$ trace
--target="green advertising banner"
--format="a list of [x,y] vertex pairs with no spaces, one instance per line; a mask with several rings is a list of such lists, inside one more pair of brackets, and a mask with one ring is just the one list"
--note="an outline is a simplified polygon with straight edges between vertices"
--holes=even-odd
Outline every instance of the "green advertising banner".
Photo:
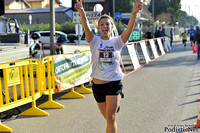
[[63,89],[68,89],[72,87],[80,85],[89,81],[90,79],[91,69],[90,71],[91,54],[90,52],[86,52],[86,53],[75,54],[71,55],[65,55],[55,56],[53,57],[54,61],[54,67],[55,79],[58,86],[60,85],[62,87],[57,91],[65,90]]
[[[133,29],[133,30],[130,36],[129,41],[129,42],[140,41],[141,39],[141,28],[137,29]],[[123,29],[126,30],[126,28]]]

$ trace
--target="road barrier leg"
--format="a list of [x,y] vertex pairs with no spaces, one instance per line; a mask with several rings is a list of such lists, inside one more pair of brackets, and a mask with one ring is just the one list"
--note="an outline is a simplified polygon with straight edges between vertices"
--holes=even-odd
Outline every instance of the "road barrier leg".
[[64,106],[63,105],[56,102],[52,100],[52,91],[53,90],[49,89],[49,100],[46,102],[38,106],[40,108],[64,108]]
[[85,98],[85,96],[80,94],[79,93],[74,91],[74,87],[72,87],[70,92],[69,92],[66,94],[60,97],[63,98]]
[[196,123],[194,123],[194,127],[196,127],[200,128],[200,118],[199,120],[198,118]]
[[92,90],[89,89],[84,86],[84,84],[81,84],[81,87],[76,90],[75,91],[79,93],[93,93]]
[[[196,123],[194,123],[194,127],[196,127],[200,128],[200,119],[198,118]],[[199,113],[200,115],[200,112]]]
[[1,123],[0,124],[0,132],[8,132],[8,133],[12,132],[12,129],[6,126]]
[[48,113],[47,112],[40,109],[36,107],[36,102],[34,96],[32,98],[32,107],[29,109],[21,113],[20,115],[25,116],[47,116],[50,114]]
[[[47,69],[48,81],[48,85],[49,97],[48,101],[38,106],[40,108],[64,108],[64,106],[54,101],[53,102],[53,97],[52,92],[55,88],[54,72],[53,70],[54,68],[53,63],[53,59],[50,64],[50,58],[47,58],[48,62],[47,63]],[[51,69],[52,67],[52,71]],[[53,90],[52,88],[53,86]]]
[[91,87],[92,87],[93,84],[91,80],[90,80],[88,85],[86,86]]

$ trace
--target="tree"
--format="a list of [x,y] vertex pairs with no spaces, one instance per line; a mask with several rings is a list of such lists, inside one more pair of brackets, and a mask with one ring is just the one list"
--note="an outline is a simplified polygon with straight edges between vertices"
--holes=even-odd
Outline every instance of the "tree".
[[180,12],[179,25],[181,27],[185,27],[186,28],[191,26],[189,25],[198,25],[199,21],[195,18],[197,17],[191,16],[189,16],[186,12],[181,10]]
[[121,13],[130,13],[132,11],[133,7],[133,0],[116,0],[115,3],[115,11]]
[[187,22],[188,15],[185,11],[181,11],[180,13],[179,24],[180,27],[188,27],[188,20]]
[[171,21],[172,25],[176,25],[174,24],[179,21],[180,14],[181,4],[180,5],[181,0],[170,0],[169,4],[169,8],[167,9],[170,14],[171,12],[172,17],[171,15]]
[[[156,16],[162,13],[166,13],[167,12],[167,8],[169,4],[168,0],[154,0],[154,14],[155,18],[154,18],[155,20]],[[148,10],[152,13],[152,0],[151,0]]]
[[192,16],[190,16],[191,22],[192,20],[191,25],[198,25],[199,22],[196,17]]
[[171,14],[169,13],[160,13],[162,14],[158,14],[156,17],[156,20],[159,20],[160,22],[164,22],[162,21],[167,22],[171,22]]
[[[180,0],[154,0],[154,15],[156,19],[157,15],[164,13],[170,13],[171,15],[171,22],[174,26],[176,22],[178,22],[180,14],[181,4],[180,5]],[[151,13],[152,13],[152,0],[151,1],[149,8],[148,8]]]

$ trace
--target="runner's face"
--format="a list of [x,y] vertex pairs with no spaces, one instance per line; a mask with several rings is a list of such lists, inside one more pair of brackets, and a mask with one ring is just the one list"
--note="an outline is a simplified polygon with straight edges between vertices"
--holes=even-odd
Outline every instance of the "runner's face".
[[103,18],[100,20],[99,27],[98,29],[101,34],[101,38],[106,40],[110,39],[111,35],[112,27],[113,27],[111,23],[110,19],[106,18]]

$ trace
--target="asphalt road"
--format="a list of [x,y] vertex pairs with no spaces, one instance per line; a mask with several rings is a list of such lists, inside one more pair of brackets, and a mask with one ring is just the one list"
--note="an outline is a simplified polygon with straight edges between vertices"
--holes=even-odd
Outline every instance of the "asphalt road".
[[[164,133],[169,131],[173,132],[172,129],[177,129],[174,133],[182,133],[178,128],[184,129],[184,132],[193,126],[197,119],[200,108],[200,103],[195,100],[200,97],[200,88],[198,84],[200,83],[200,62],[192,52],[189,45],[185,49],[179,42],[175,44],[170,52],[145,66],[141,69],[125,77],[123,81],[125,98],[121,102],[121,110],[117,115],[118,133]],[[85,99],[65,99],[55,98],[56,101],[65,106],[65,109],[44,109],[51,115],[44,117],[30,117],[20,116],[13,120],[8,120],[2,123],[13,129],[13,133],[105,133],[106,122],[101,115],[98,109],[92,94],[85,94]],[[197,133],[195,129],[194,133]]]

